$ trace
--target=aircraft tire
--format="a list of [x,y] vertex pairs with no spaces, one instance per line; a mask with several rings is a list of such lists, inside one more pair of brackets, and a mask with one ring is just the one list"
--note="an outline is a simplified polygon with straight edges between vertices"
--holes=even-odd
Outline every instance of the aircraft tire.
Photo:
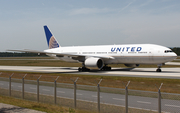
[[105,66],[100,70],[105,71],[110,71],[111,69],[111,67]]
[[80,72],[82,72],[82,68],[79,67],[78,70]]
[[82,67],[81,70],[81,72],[86,72],[91,70],[85,67]]
[[161,72],[162,70],[161,69],[157,69],[156,72]]

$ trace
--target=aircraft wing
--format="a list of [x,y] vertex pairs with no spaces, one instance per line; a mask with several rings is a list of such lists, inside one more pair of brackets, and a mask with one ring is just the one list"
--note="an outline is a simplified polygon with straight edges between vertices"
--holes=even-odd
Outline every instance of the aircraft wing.
[[22,52],[32,53],[43,54],[48,54],[59,55],[64,56],[77,57],[94,57],[106,59],[114,59],[114,57],[110,56],[105,56],[91,55],[75,54],[69,53],[63,53],[49,52],[40,51],[34,50],[24,49],[26,50],[6,50],[9,51]]
[[30,50],[26,49],[24,50],[5,50],[8,51],[21,52],[36,53],[43,53],[45,52],[34,50]]

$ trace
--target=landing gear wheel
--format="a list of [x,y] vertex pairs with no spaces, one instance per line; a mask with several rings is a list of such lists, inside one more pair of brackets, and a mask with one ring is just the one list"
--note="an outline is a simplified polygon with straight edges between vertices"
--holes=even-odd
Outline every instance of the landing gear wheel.
[[161,69],[158,68],[156,71],[157,72],[161,72]]
[[158,67],[156,71],[157,72],[161,72],[162,71],[161,68],[162,65],[166,65],[163,63],[156,66],[158,66]]
[[78,71],[80,72],[84,72],[89,71],[91,70],[85,67],[80,68],[79,66]]
[[82,72],[82,68],[79,67],[78,70],[80,72]]
[[106,71],[110,71],[111,69],[112,68],[108,66],[104,66],[101,70]]

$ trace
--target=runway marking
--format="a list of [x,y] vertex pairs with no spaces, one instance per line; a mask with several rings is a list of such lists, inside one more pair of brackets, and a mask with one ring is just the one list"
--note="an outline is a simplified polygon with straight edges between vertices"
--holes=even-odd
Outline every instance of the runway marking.
[[[91,96],[97,98],[97,96],[95,95],[93,95]],[[102,98],[102,96],[99,97]]]
[[66,93],[63,91],[56,91],[59,93]]
[[[82,95],[84,94],[76,93],[76,95]],[[74,93],[73,92],[73,94],[74,94]]]
[[114,100],[118,100],[125,101],[125,99],[113,98]]
[[78,93],[75,95],[83,95],[79,93]]
[[165,106],[174,107],[179,107],[180,109],[180,106],[174,105],[165,104]]
[[141,101],[136,101],[139,103],[147,104],[151,104],[151,102],[147,102]]
[[37,88],[30,87],[30,89],[35,89]]
[[84,95],[82,94],[76,93],[78,94],[76,95]]
[[43,89],[41,90],[45,91],[49,91],[51,90]]

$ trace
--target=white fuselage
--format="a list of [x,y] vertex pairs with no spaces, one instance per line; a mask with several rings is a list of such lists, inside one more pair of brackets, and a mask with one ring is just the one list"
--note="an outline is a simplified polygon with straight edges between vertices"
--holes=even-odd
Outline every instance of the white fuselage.
[[[104,64],[160,64],[171,61],[177,57],[177,55],[168,48],[163,46],[151,44],[131,44],[127,45],[111,45],[91,46],[81,46],[61,47],[52,49],[44,50],[45,52],[56,53],[61,53],[66,54],[75,55],[79,56],[79,58],[68,56],[62,56],[59,57],[56,55],[47,54],[53,57],[55,57],[65,61],[71,62],[75,61],[82,62],[88,58],[91,57],[95,57],[100,58],[103,60]],[[109,57],[109,59],[107,58],[103,58],[103,56],[105,57]],[[81,57],[82,55],[82,59]]]

